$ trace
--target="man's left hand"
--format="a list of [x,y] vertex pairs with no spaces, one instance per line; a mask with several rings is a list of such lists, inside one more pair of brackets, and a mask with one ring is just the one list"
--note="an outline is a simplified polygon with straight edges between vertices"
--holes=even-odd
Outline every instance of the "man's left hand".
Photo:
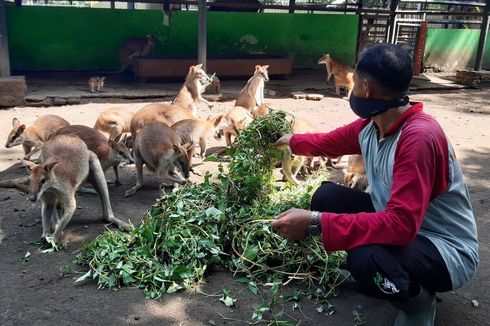
[[274,229],[281,235],[287,239],[292,241],[296,241],[301,240],[307,235],[307,231],[309,226],[311,222],[311,211],[300,209],[293,208],[280,214],[272,221],[271,226]]

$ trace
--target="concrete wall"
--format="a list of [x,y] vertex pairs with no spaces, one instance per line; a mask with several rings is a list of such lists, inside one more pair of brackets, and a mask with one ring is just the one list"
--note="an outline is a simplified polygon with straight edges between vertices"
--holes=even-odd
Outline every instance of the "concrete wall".
[[[446,71],[452,71],[460,69],[473,69],[479,40],[480,31],[467,29],[431,29],[428,30],[425,49],[424,66],[434,67]],[[490,37],[488,37],[484,54],[483,69],[490,70]]]
[[[197,53],[197,39],[198,21],[197,12],[174,12],[167,27],[164,23],[163,11],[154,10],[124,10],[48,7],[21,7],[7,6],[7,18],[12,70],[23,71],[118,69],[118,49],[127,38],[151,34],[157,37],[156,55],[195,57]],[[294,60],[295,68],[319,68],[316,61],[325,51],[350,64],[354,64],[358,21],[356,15],[336,15],[228,13],[210,12],[208,16],[208,56],[237,55],[251,53],[262,53],[288,56]]]

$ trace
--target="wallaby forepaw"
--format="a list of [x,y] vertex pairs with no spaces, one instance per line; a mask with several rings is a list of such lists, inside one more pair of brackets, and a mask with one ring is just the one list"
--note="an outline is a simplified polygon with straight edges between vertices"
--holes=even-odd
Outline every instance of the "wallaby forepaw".
[[137,192],[138,189],[136,188],[132,188],[128,190],[127,190],[124,195],[125,198],[133,195]]

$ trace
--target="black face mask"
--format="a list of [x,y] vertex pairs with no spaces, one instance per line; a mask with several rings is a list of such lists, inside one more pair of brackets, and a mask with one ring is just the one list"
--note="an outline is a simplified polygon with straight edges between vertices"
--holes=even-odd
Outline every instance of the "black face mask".
[[367,99],[358,97],[351,93],[349,100],[350,107],[355,114],[362,118],[369,118],[379,114],[383,113],[392,108],[394,108],[407,105],[409,102],[409,97],[405,96],[399,99],[391,100],[387,100]]

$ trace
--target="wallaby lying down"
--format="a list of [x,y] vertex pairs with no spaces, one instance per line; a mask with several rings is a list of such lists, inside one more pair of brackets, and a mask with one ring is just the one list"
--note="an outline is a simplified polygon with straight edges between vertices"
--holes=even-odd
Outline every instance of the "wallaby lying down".
[[344,175],[344,184],[349,187],[355,189],[363,191],[368,191],[368,181],[365,169],[363,157],[360,155],[349,155],[348,159],[347,168],[343,169]]
[[133,139],[135,138],[137,131],[145,125],[153,121],[158,121],[170,126],[179,121],[187,119],[197,118],[197,110],[199,101],[205,103],[210,108],[214,107],[211,103],[204,99],[201,95],[211,82],[214,75],[210,77],[206,75],[205,71],[201,68],[201,64],[195,66],[191,66],[185,81],[172,103],[153,103],[145,106],[135,113],[131,121],[130,128]]
[[55,115],[44,115],[35,120],[31,126],[26,128],[26,124],[21,124],[19,120],[15,117],[12,121],[12,130],[7,138],[6,147],[10,148],[18,145],[22,145],[25,153],[25,159],[29,159],[33,154],[37,153],[43,144],[58,130],[63,127],[71,125],[64,119]]
[[130,133],[130,124],[133,117],[135,113],[124,108],[114,107],[106,110],[99,115],[93,128],[100,131],[100,132],[107,133],[109,140],[119,140],[123,133]]
[[120,229],[130,230],[130,225],[114,217],[110,203],[108,190],[104,174],[97,156],[87,148],[86,144],[78,137],[63,135],[59,135],[47,141],[41,149],[40,164],[36,164],[26,160],[22,161],[30,171],[29,182],[29,200],[33,201],[40,200],[42,205],[41,209],[43,232],[42,239],[52,235],[55,242],[59,242],[64,229],[72,217],[77,207],[75,196],[76,191],[84,181],[91,183],[101,199],[103,217],[106,221],[116,224]]
[[[137,184],[125,193],[125,198],[134,194],[143,186],[143,163],[150,170],[156,173],[161,178],[163,185],[174,186],[175,183],[180,184],[184,184],[189,176],[190,166],[190,160],[189,151],[195,146],[192,142],[183,146],[181,144],[179,136],[168,126],[160,122],[151,122],[138,131],[134,143],[133,153],[137,172]],[[175,173],[177,168],[183,176],[183,177]]]
[[134,162],[131,154],[127,146],[122,142],[116,142],[109,140],[100,132],[92,128],[81,125],[72,125],[62,128],[57,131],[56,135],[71,135],[76,136],[83,140],[89,149],[96,154],[100,162],[103,171],[105,171],[110,167],[112,167],[115,175],[115,184],[120,185],[118,166],[122,163],[134,164]]

